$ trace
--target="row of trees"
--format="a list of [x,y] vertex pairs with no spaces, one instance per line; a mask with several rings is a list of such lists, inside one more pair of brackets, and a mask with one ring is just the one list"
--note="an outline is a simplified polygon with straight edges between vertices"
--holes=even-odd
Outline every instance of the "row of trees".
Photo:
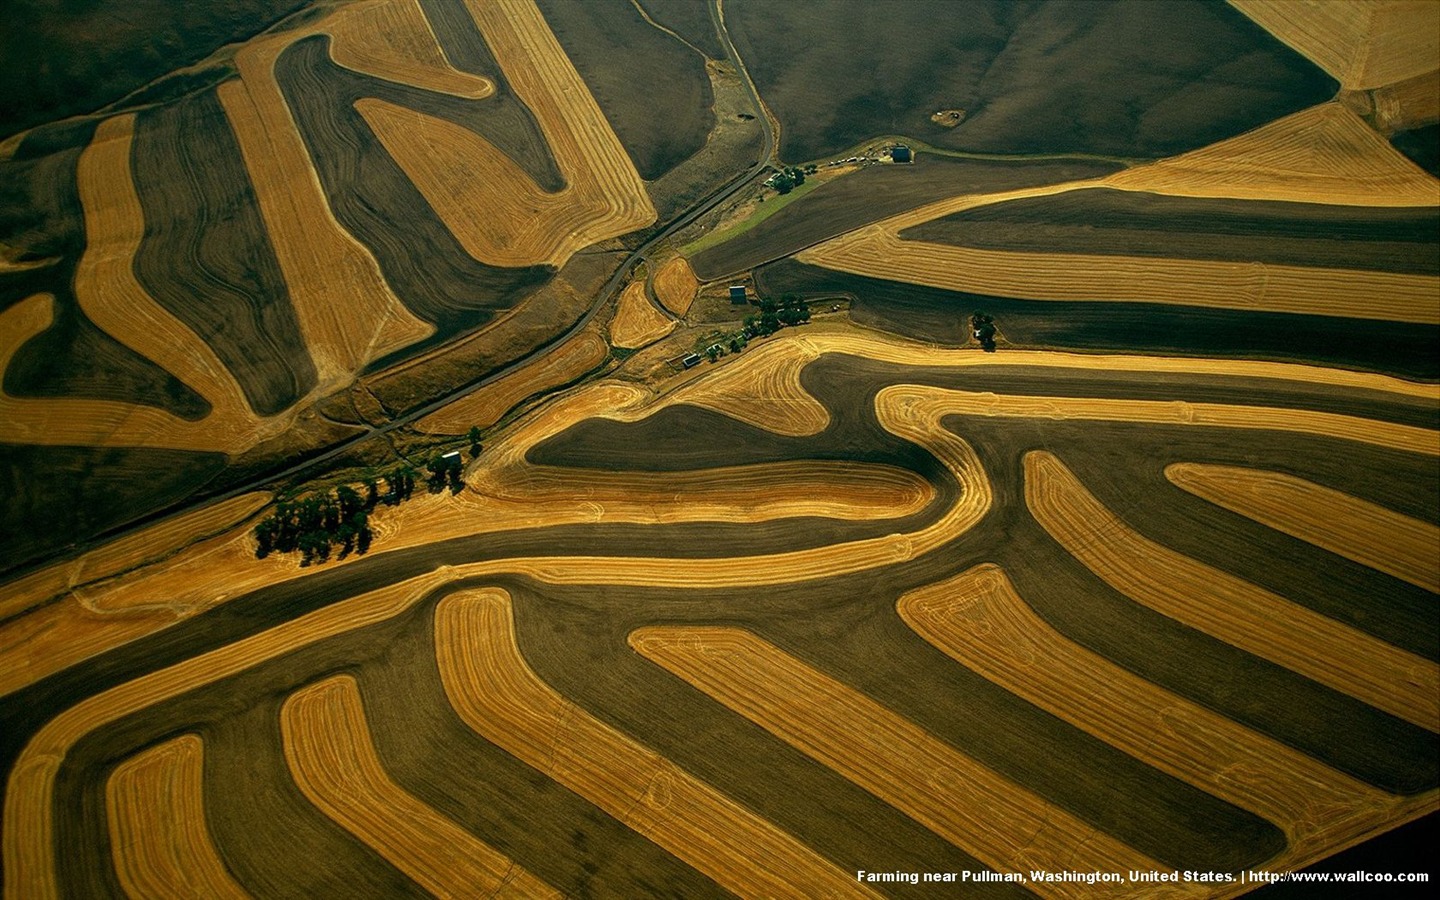
[[374,536],[368,524],[368,516],[378,498],[378,491],[371,490],[366,498],[346,484],[332,492],[328,491],[295,500],[283,500],[277,503],[275,512],[260,522],[253,531],[257,542],[256,557],[263,559],[272,552],[300,552],[302,556],[301,566],[328,561],[333,549],[339,544],[338,558],[343,559],[352,552],[367,553]]
[[[373,533],[368,524],[369,514],[380,504],[396,506],[413,496],[419,474],[413,467],[401,464],[384,473],[386,489],[382,494],[379,479],[371,475],[363,481],[364,495],[349,485],[295,499],[285,499],[278,502],[273,513],[255,526],[256,558],[263,559],[273,552],[302,554],[301,566],[327,562],[338,547],[337,559],[343,559],[351,553],[365,554],[373,543]],[[429,493],[440,493],[448,486],[453,494],[463,490],[463,465],[460,454],[436,455],[427,463]],[[471,458],[478,456],[481,448],[477,429],[470,429]]]

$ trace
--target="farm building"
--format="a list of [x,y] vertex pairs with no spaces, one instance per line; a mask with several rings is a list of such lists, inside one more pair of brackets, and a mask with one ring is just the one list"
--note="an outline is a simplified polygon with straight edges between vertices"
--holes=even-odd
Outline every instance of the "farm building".
[[908,146],[898,145],[891,149],[891,157],[894,162],[899,163],[909,163],[913,161],[912,151]]
[[746,302],[746,289],[744,285],[733,285],[729,287],[729,296],[732,303],[741,303]]

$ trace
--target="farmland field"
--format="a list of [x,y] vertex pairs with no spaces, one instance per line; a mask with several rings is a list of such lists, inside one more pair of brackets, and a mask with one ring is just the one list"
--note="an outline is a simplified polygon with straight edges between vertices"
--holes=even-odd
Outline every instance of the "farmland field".
[[[1423,163],[1440,57],[1427,4],[973,2],[818,0],[390,0],[270,5],[215,1],[213,24],[128,22],[98,61],[79,57],[111,17],[35,1],[0,15],[56,59],[1,125],[0,269],[0,892],[9,897],[853,897],[1232,898],[1263,887],[1253,874],[1325,866],[1440,876],[1406,841],[1440,811],[1440,185]],[[84,73],[120,53],[111,87]],[[70,109],[45,92],[87,80]]]

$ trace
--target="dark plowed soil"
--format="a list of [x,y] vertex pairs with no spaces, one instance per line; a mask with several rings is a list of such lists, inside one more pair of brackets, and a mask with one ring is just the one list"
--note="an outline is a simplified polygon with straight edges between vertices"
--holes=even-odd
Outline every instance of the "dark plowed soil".
[[697,254],[691,262],[698,276],[706,280],[716,279],[775,260],[861,226],[942,199],[966,193],[984,193],[1105,176],[1121,168],[1120,164],[1089,160],[1003,161],[964,159],[921,153],[910,165],[874,165],[823,185],[743,234]]
[[951,345],[966,344],[970,313],[981,309],[994,317],[1002,338],[1014,346],[1085,350],[1300,361],[1379,372],[1414,379],[1440,379],[1440,328],[1416,324],[1158,304],[1061,301],[1013,299],[951,291],[843,273],[786,259],[758,269],[756,281],[761,292],[776,296],[786,293],[853,297],[852,315],[858,322],[914,338]]
[[[1146,536],[1434,659],[1440,654],[1440,632],[1416,592],[1373,570],[1336,564],[1330,555],[1197,500],[1163,481],[1163,466],[1182,460],[1278,469],[1410,512],[1436,505],[1433,459],[1322,438],[1250,430],[953,416],[943,423],[974,446],[995,496],[981,523],[936,552],[862,573],[743,590],[551,584],[500,575],[441,588],[395,619],[325,640],[105,726],[82,740],[62,765],[55,803],[66,889],[86,894],[113,890],[103,812],[104,782],[113,763],[173,735],[194,730],[206,740],[208,816],[215,841],[237,878],[258,895],[407,894],[413,889],[387,863],[317,813],[291,783],[278,740],[277,707],[294,689],[341,671],[358,677],[379,754],[394,781],[550,883],[576,896],[713,896],[716,885],[542,774],[469,732],[449,706],[435,669],[432,609],[446,593],[469,586],[500,585],[513,595],[518,639],[528,666],[583,713],[600,718],[798,837],[843,869],[973,871],[981,864],[872,796],[633,652],[625,638],[645,624],[735,624],[870,697],[1081,819],[1175,868],[1230,870],[1258,865],[1285,845],[1279,828],[1099,742],[956,663],[907,629],[894,610],[900,594],[989,561],[1003,566],[1028,604],[1065,637],[1168,689],[1384,789],[1410,795],[1439,784],[1433,735],[1151,611],[1110,588],[1048,537],[1025,507],[1022,459],[1033,449],[1054,451],[1105,504]],[[560,466],[610,465],[653,472],[784,459],[863,459],[905,466],[934,482],[938,500],[919,514],[883,523],[795,519],[747,525],[571,526],[463,538],[374,556],[241,596],[205,614],[26,688],[0,707],[0,772],[46,719],[88,695],[330,604],[444,565],[494,558],[572,553],[685,557],[746,557],[920,528],[957,499],[957,485],[927,452],[880,429],[873,412],[875,393],[887,384],[914,383],[997,392],[1273,404],[1416,422],[1433,421],[1435,411],[1360,391],[1220,378],[1176,379],[987,366],[962,371],[898,366],[828,355],[806,369],[801,380],[832,412],[832,426],[816,438],[780,438],[694,407],[677,407],[632,425],[601,419],[579,423],[536,450],[537,461]],[[986,884],[985,896],[1020,896],[1021,887]],[[885,886],[895,896],[919,895],[925,887]]]
[[589,88],[644,180],[655,180],[703,147],[714,120],[710,108],[714,98],[701,56],[645,21],[629,0],[588,0],[582,4],[565,0],[540,0],[539,4],[548,24]]
[[41,292],[54,296],[54,322],[49,329],[22,345],[2,376],[5,391],[15,396],[43,398],[60,397],[102,399],[157,407],[189,420],[201,419],[211,411],[207,401],[175,377],[99,329],[84,316],[75,299],[73,281],[76,267],[85,247],[84,219],[76,184],[78,158],[93,136],[96,122],[79,120],[37,129],[26,136],[11,159],[0,162],[0,242],[21,252],[21,259],[55,259],[53,264],[0,276],[0,309]]
[[293,44],[277,60],[275,72],[299,125],[336,218],[373,252],[386,279],[412,313],[438,326],[435,336],[408,349],[413,355],[460,332],[481,326],[516,304],[554,273],[551,267],[502,268],[481,264],[468,255],[401,169],[390,157],[353,105],[361,97],[375,97],[443,117],[463,111],[462,125],[470,116],[484,116],[479,107],[489,101],[466,101],[357,74],[334,64],[328,57],[328,38],[317,36]]
[[[818,160],[881,134],[906,134],[949,149],[1022,153],[1085,152],[1134,157],[1163,157],[1203,146],[1332,97],[1337,83],[1239,12],[1218,0],[1106,4],[1049,0],[978,0],[959,7],[946,0],[879,4],[865,0],[791,0],[785,3],[735,0],[724,7],[728,29],[767,103],[781,121],[781,156],[788,161]],[[963,108],[968,114],[956,128],[946,128],[929,121],[933,112]]]
[[1272,201],[1192,198],[1095,188],[1041,197],[1024,198],[962,211],[903,230],[900,238],[992,250],[1135,256],[1263,263],[1440,275],[1440,217],[1433,208],[1372,208]]
[[206,91],[174,104],[153,108],[137,116],[132,165],[147,227],[133,269],[148,293],[210,345],[238,382],[252,408],[261,415],[277,415],[307,393],[316,384],[316,374],[302,336],[237,143],[214,91]]

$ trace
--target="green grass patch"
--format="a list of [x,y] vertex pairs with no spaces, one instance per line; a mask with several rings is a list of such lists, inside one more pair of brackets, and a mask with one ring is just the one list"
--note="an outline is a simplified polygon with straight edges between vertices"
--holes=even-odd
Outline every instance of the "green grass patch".
[[710,247],[721,244],[750,230],[791,203],[801,198],[824,183],[821,179],[811,176],[801,185],[793,189],[790,193],[767,198],[763,203],[757,204],[756,210],[747,218],[729,227],[715,231],[681,248],[681,255],[689,257]]

